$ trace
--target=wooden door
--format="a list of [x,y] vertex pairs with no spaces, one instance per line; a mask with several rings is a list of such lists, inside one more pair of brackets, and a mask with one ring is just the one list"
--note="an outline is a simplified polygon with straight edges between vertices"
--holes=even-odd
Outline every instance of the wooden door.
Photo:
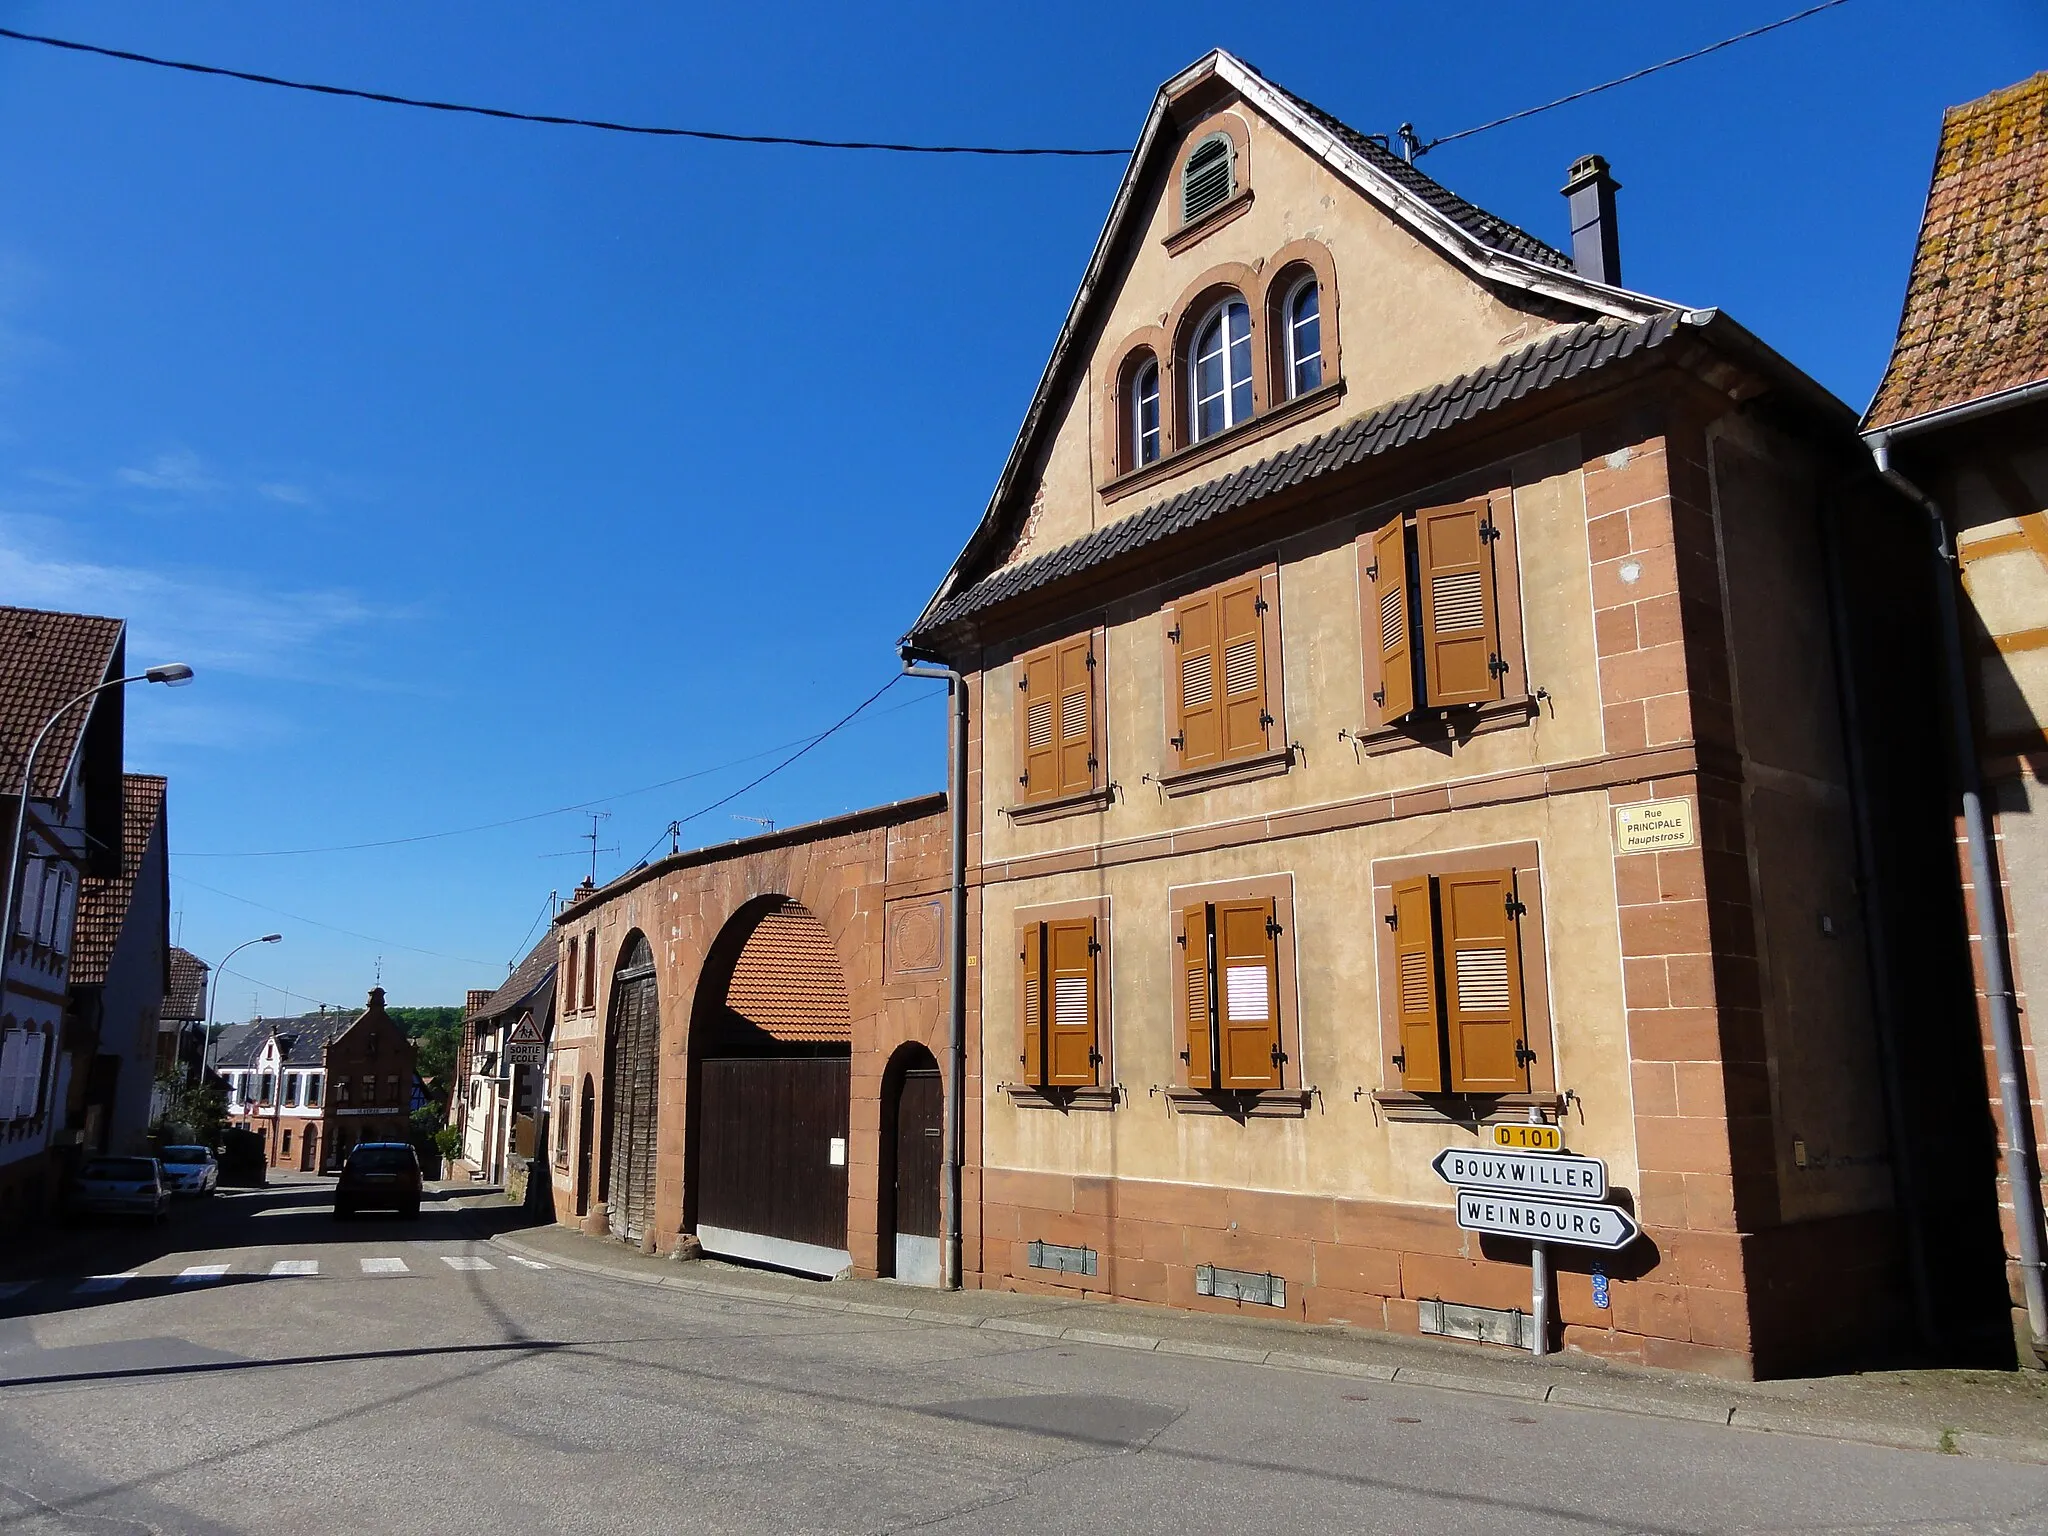
[[900,1079],[894,1117],[893,1189],[895,1218],[894,1273],[898,1279],[932,1285],[940,1283],[940,1256],[943,1092],[937,1069],[905,1070]]
[[849,1123],[850,1059],[845,1056],[705,1059],[700,1066],[697,1117],[698,1152],[697,1233],[707,1251],[808,1273],[835,1275],[851,1262],[846,1248],[847,1142]]
[[579,1107],[575,1183],[575,1211],[580,1218],[589,1212],[594,1144],[595,1094],[592,1080],[587,1074],[583,1081]]
[[625,1242],[638,1244],[650,1229],[653,1216],[658,1098],[659,1032],[656,983],[651,967],[640,974],[624,974],[615,982],[607,1082],[608,1208],[611,1233]]

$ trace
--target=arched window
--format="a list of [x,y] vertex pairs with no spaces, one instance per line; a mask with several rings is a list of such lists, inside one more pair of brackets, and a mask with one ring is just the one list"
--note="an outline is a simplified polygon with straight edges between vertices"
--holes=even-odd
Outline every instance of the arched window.
[[1160,377],[1158,362],[1146,353],[1128,375],[1126,407],[1127,419],[1128,469],[1137,469],[1158,460],[1162,452]]
[[1234,191],[1234,146],[1228,134],[1220,131],[1206,137],[1191,151],[1183,165],[1181,184],[1181,222],[1183,226],[1194,222],[1228,200]]
[[1201,441],[1250,418],[1253,413],[1252,361],[1249,308],[1241,296],[1232,294],[1218,305],[1197,329],[1189,368],[1192,440]]
[[1324,376],[1322,352],[1319,287],[1315,276],[1304,276],[1288,293],[1283,308],[1287,395],[1290,399],[1321,387]]

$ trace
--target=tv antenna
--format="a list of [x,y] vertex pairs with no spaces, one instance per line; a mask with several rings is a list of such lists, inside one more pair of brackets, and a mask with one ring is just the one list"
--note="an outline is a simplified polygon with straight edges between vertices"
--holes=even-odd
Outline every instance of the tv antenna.
[[[590,861],[589,882],[593,887],[597,884],[595,877],[598,854],[618,852],[617,845],[600,848],[601,822],[611,819],[611,812],[588,812],[592,826],[588,832],[578,835],[578,840],[589,842],[588,856]],[[539,857],[545,858],[568,857],[584,857],[584,850],[544,854]]]
[[765,832],[773,832],[776,824],[772,818],[766,818],[736,813],[731,813],[731,819],[736,821],[753,823],[763,828]]

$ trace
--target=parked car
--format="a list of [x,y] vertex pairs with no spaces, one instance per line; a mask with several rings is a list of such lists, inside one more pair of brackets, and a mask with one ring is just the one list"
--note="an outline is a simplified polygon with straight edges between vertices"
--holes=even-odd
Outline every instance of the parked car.
[[162,1166],[165,1182],[173,1194],[192,1194],[210,1197],[215,1193],[219,1179],[219,1167],[211,1149],[198,1145],[170,1145],[162,1148],[158,1159]]
[[410,1219],[419,1216],[424,1181],[417,1154],[408,1142],[377,1142],[360,1144],[350,1150],[337,1182],[334,1209],[336,1219],[343,1219],[364,1208],[391,1209]]
[[86,1160],[70,1183],[68,1205],[73,1213],[141,1216],[159,1222],[167,1218],[171,1196],[158,1161],[154,1157],[130,1156],[122,1157],[96,1157]]

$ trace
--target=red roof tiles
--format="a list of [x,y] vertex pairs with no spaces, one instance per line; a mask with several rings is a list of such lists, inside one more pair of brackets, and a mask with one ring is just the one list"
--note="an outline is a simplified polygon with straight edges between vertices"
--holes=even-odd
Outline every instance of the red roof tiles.
[[124,807],[121,870],[119,876],[87,876],[80,882],[69,977],[72,984],[97,985],[106,981],[112,955],[121,934],[148,846],[164,813],[167,782],[162,776],[127,774],[123,776]]
[[[110,677],[123,640],[124,622],[113,618],[0,606],[0,795],[14,795],[29,748],[48,718],[67,701]],[[30,793],[36,799],[53,799],[62,792],[65,773],[91,711],[82,707],[65,718],[43,743]]]
[[1945,112],[1933,175],[1892,359],[1866,417],[1866,427],[1885,426],[2048,378],[2048,70],[2030,79]]

